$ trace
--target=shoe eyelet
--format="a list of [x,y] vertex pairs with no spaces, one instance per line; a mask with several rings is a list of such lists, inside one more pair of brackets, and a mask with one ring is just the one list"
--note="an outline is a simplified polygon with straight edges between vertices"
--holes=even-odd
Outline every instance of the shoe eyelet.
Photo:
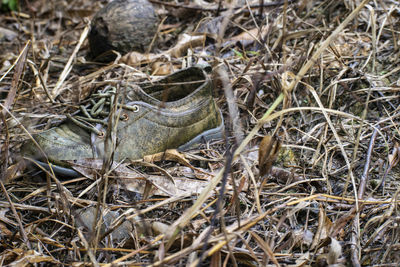
[[139,112],[139,106],[138,105],[134,105],[130,108],[132,108],[132,110],[134,113]]
[[129,118],[127,114],[126,113],[122,113],[124,114],[121,114],[121,120],[123,121],[127,121]]

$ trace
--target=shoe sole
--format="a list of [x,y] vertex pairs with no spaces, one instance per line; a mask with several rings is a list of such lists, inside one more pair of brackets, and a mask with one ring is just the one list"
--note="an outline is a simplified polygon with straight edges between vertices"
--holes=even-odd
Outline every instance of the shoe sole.
[[212,140],[222,139],[223,138],[224,130],[224,121],[221,113],[221,123],[218,127],[211,129],[205,131],[195,137],[186,143],[178,147],[178,151],[183,151],[187,150],[191,148],[197,144],[203,143]]
[[56,165],[50,163],[50,164],[36,160],[33,160],[34,162],[43,168],[51,173],[53,172],[56,174],[62,175],[63,176],[67,178],[75,178],[83,175],[74,170],[70,168],[63,167]]

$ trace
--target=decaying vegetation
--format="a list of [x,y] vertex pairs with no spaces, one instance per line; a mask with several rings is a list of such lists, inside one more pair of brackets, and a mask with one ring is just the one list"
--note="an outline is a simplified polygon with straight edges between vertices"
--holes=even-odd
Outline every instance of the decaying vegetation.
[[[209,266],[399,266],[400,237],[398,223],[399,144],[400,34],[400,7],[398,1],[303,0],[270,2],[264,1],[151,1],[161,19],[157,35],[148,53],[134,52],[120,56],[112,63],[97,63],[89,59],[87,37],[90,19],[107,1],[20,0],[19,11],[4,10],[0,18],[0,89],[1,101],[0,144],[1,148],[0,263],[18,266],[39,264],[58,265]],[[92,92],[107,85],[152,80],[193,64],[211,64],[216,96],[225,119],[227,137],[183,152],[172,150],[137,161],[119,165],[108,160],[88,160],[72,163],[82,174],[81,178],[69,179],[26,166],[19,153],[22,142],[36,132],[58,125],[68,114],[75,113]],[[82,215],[85,206],[91,211]]]

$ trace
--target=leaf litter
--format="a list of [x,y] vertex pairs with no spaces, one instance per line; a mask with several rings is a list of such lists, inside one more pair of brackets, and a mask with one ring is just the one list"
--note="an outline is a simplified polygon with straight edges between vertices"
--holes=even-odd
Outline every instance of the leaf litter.
[[[110,63],[90,62],[86,37],[90,18],[108,1],[91,1],[35,0],[20,5],[19,11],[3,11],[1,23],[0,89],[1,135],[0,259],[2,264],[24,266],[36,264],[68,265],[215,266],[398,266],[399,235],[398,231],[399,127],[399,38],[400,10],[397,1],[232,1],[210,2],[200,1],[172,2],[151,0],[162,21],[150,53],[129,52]],[[114,162],[105,168],[102,160],[87,160],[70,162],[82,177],[67,179],[48,171],[26,167],[19,153],[21,144],[37,132],[57,125],[69,115],[79,111],[79,106],[97,89],[124,81],[135,82],[150,81],[194,64],[210,64],[214,86],[214,96],[224,115],[226,131],[224,139],[210,142],[183,152],[171,150],[133,162]],[[87,216],[85,224],[76,223],[84,210]]]

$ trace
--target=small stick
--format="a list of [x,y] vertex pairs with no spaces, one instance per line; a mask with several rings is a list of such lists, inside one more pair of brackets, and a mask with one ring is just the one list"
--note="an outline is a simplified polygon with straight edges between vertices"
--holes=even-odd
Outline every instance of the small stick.
[[84,29],[81,35],[78,43],[71,55],[66,65],[65,66],[63,71],[60,76],[58,81],[57,81],[56,85],[51,93],[51,99],[55,99],[61,92],[61,86],[72,69],[72,62],[76,56],[80,48],[87,36],[90,28],[88,24]]
[[[363,205],[361,205],[353,221],[351,240],[351,259],[353,266],[361,266],[359,259],[359,248],[358,244],[360,227],[359,226],[359,215],[363,208]],[[374,147],[377,134],[377,129],[374,129],[373,133],[371,137],[367,152],[366,161],[364,167],[363,173],[360,180],[358,191],[358,199],[362,200],[365,190],[366,184],[368,180],[368,174],[370,166],[371,159],[371,155]]]
[[23,226],[22,223],[22,222],[17,212],[13,203],[10,198],[8,193],[2,181],[0,179],[0,185],[4,195],[6,197],[9,204],[12,212],[17,222],[20,229],[20,233],[24,243],[25,243],[30,250],[32,247],[27,236]]

